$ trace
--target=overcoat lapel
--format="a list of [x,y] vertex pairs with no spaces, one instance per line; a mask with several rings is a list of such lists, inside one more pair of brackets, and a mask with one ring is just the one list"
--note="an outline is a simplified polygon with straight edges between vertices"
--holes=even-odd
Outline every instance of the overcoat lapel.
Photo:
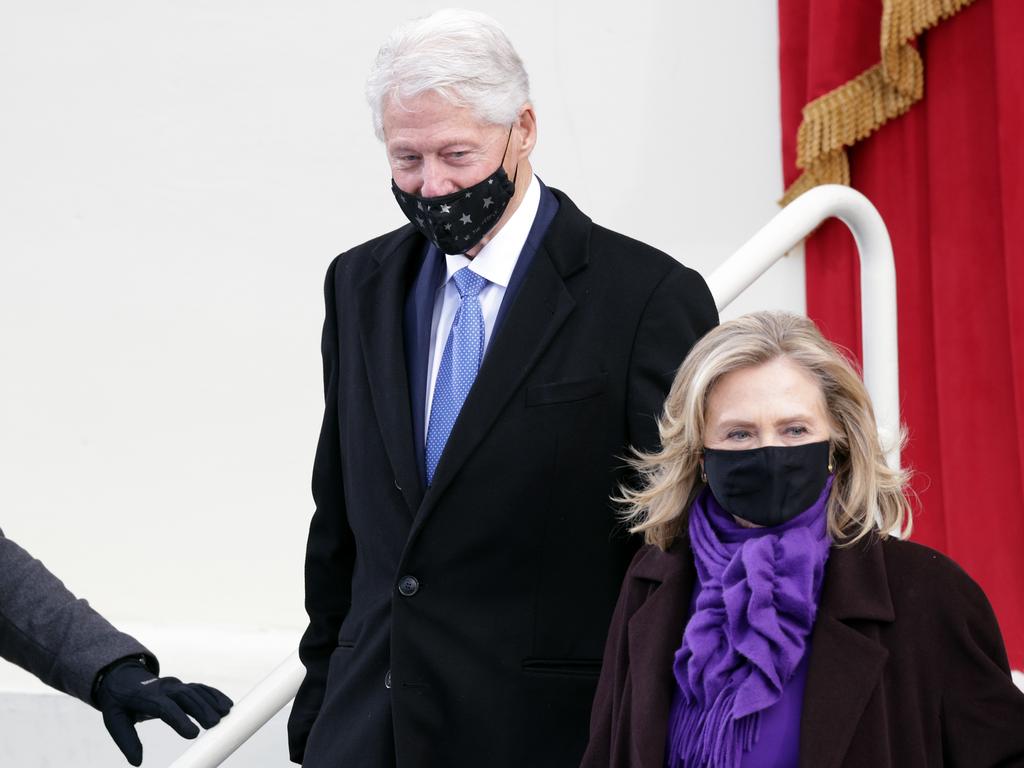
[[416,530],[421,526],[436,502],[486,434],[500,412],[547,348],[574,308],[575,303],[563,279],[585,266],[588,258],[591,222],[565,196],[559,196],[559,211],[533,261],[520,289],[489,346],[476,379],[455,423],[417,516]]
[[[817,618],[812,635],[808,675],[803,701],[800,734],[800,768],[835,768],[841,764],[854,732],[883,673],[889,651],[870,635],[879,623],[893,622],[895,616],[888,585],[882,548],[878,543],[831,550]],[[631,765],[637,768],[661,768],[664,764],[664,750],[674,685],[672,670],[675,650],[680,646],[696,577],[687,536],[681,536],[666,553],[652,549],[632,570],[627,588],[640,591],[634,598],[641,603],[628,621],[631,696],[629,704],[632,742]]]
[[431,485],[424,499],[424,507],[429,507],[451,481],[487,432],[494,420],[570,314],[575,304],[549,257],[543,249],[538,254],[514,304],[488,349],[476,379],[462,408],[443,451]]
[[635,734],[642,730],[642,738],[634,738],[632,746],[633,768],[663,768],[670,710],[675,688],[673,665],[675,652],[681,645],[696,575],[687,538],[678,538],[669,551],[651,550],[634,569],[630,587],[648,590],[649,596],[628,621],[631,693],[631,720]]
[[[857,725],[882,675],[888,655],[886,648],[862,629],[874,627],[873,622],[892,622],[895,616],[888,585],[882,547],[875,543],[832,550],[826,568],[823,591],[812,636],[808,675],[803,701],[800,734],[800,768],[834,768],[842,763]],[[847,623],[855,620],[857,628]]]
[[407,236],[394,244],[388,241],[382,244],[378,257],[378,266],[360,287],[358,299],[361,340],[374,408],[381,434],[392,468],[395,480],[412,514],[418,509],[423,493],[416,461],[408,378],[403,340],[403,308],[408,284],[417,256],[422,252],[422,240],[414,235],[414,229],[410,226],[399,231]]

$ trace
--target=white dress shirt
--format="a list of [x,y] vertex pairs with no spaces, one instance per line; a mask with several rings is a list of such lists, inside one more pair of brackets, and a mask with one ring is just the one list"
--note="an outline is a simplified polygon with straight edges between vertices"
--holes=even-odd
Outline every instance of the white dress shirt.
[[488,242],[472,260],[462,254],[446,255],[446,275],[435,296],[429,348],[428,373],[425,407],[424,438],[428,431],[433,392],[443,353],[460,300],[460,295],[452,277],[457,270],[467,267],[488,281],[480,291],[479,296],[485,328],[484,337],[485,353],[490,340],[497,316],[512,274],[533,224],[540,203],[540,187],[536,177],[532,177],[521,204],[493,239]]

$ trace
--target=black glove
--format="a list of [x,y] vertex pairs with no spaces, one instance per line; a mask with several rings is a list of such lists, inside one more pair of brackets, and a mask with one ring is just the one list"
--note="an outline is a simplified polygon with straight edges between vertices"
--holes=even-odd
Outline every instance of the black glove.
[[102,713],[105,726],[113,739],[131,765],[138,766],[142,764],[142,746],[133,724],[143,720],[159,718],[184,738],[193,739],[199,734],[199,728],[189,719],[190,715],[205,728],[213,727],[230,711],[233,702],[221,692],[211,687],[196,683],[185,684],[173,677],[156,677],[140,661],[132,659],[121,662],[109,668],[98,682],[94,699]]

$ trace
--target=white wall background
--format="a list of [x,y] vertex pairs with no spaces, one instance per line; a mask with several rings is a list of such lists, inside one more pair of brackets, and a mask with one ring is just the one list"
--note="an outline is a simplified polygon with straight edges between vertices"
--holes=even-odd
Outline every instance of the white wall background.
[[[221,684],[236,698],[293,646],[302,628],[302,556],[312,504],[307,487],[322,407],[319,343],[324,268],[336,253],[404,222],[389,190],[389,173],[362,97],[362,82],[380,40],[400,21],[444,5],[403,0],[385,3],[265,0],[37,0],[31,3],[0,2],[0,526],[114,621],[134,627],[174,674]],[[540,133],[533,164],[545,182],[565,190],[594,220],[657,246],[707,274],[774,214],[781,190],[776,4],[759,0],[594,2],[465,0],[502,21],[530,71]],[[779,264],[726,314],[768,306],[803,311],[803,269],[799,255]],[[27,678],[0,661],[0,689],[33,689]]]

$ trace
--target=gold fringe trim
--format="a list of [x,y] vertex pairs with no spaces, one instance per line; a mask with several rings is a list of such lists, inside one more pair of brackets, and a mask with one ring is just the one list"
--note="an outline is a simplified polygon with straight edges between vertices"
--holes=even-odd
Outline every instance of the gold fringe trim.
[[787,189],[785,195],[779,202],[783,206],[813,187],[823,184],[833,183],[846,185],[850,185],[850,175],[848,159],[846,153],[841,148],[822,156]]
[[785,205],[812,187],[828,183],[850,185],[849,164],[845,149],[870,135],[885,123],[903,114],[923,96],[924,75],[922,59],[911,43],[924,31],[968,6],[974,0],[883,0],[881,36],[881,61],[856,77],[804,106],[797,138],[797,167],[804,172],[786,191],[779,204]]

